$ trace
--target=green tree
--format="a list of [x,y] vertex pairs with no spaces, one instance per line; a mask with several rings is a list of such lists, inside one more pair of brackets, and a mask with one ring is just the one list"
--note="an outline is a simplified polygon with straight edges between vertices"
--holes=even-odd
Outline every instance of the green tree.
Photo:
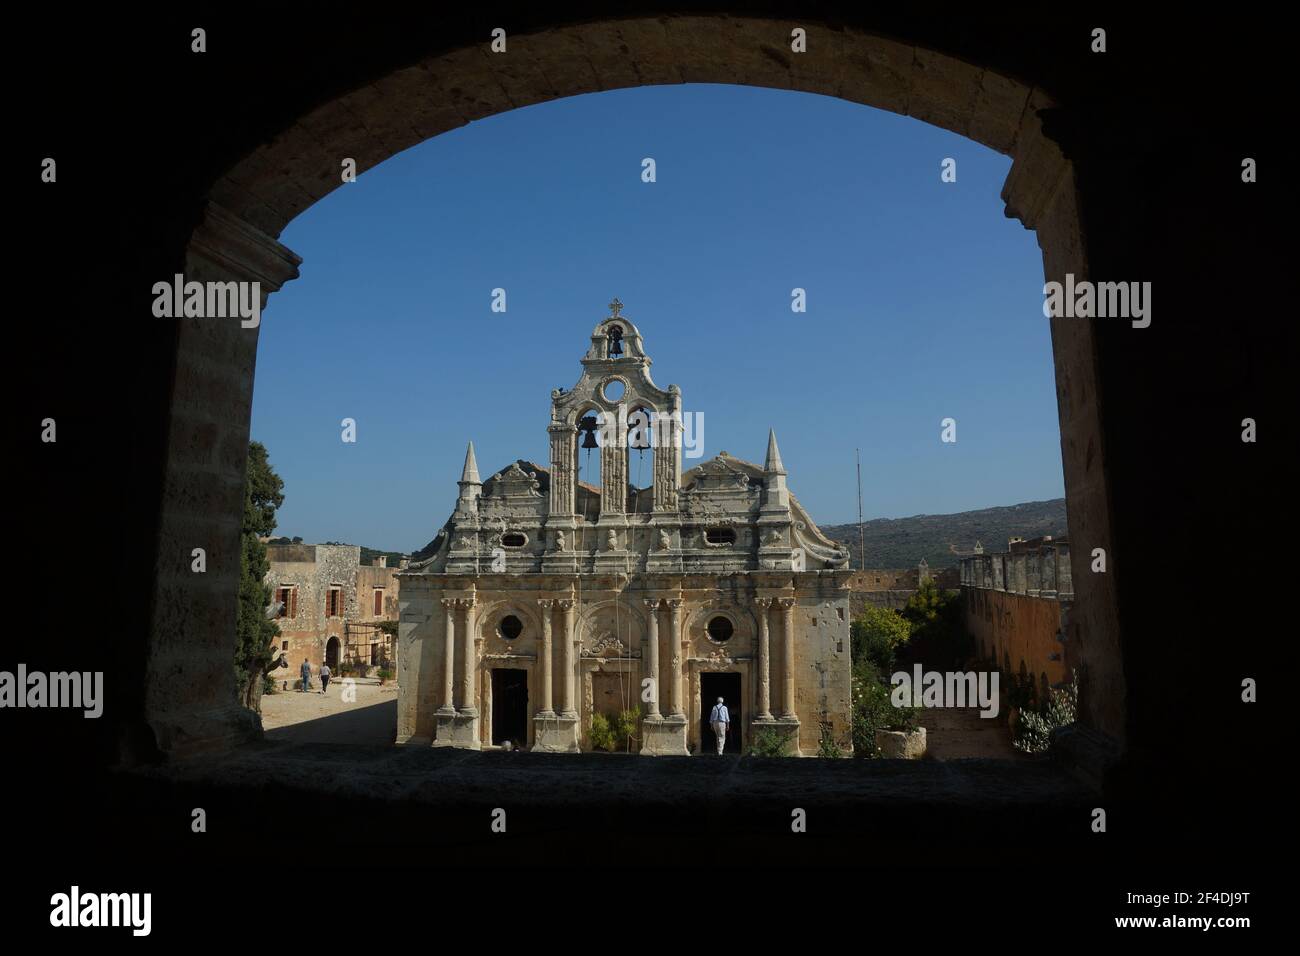
[[892,671],[897,650],[908,641],[912,633],[912,624],[894,611],[869,605],[851,625],[851,657],[856,671],[862,671],[861,664],[868,664],[877,676],[886,677]]
[[902,612],[902,616],[919,628],[930,626],[937,622],[946,603],[946,597],[939,589],[932,578],[926,578],[909,598]]
[[903,617],[911,624],[913,633],[910,651],[914,659],[922,659],[936,667],[961,666],[974,654],[974,641],[963,624],[960,592],[939,590],[933,579],[926,579],[909,599],[902,612]]
[[270,569],[266,546],[259,538],[270,534],[276,526],[276,511],[283,502],[283,482],[271,467],[265,447],[260,442],[250,442],[246,471],[245,501],[241,541],[239,598],[237,618],[237,641],[234,665],[238,691],[243,705],[260,713],[260,700],[265,676],[273,671],[277,662],[275,647],[280,631],[275,621],[268,619],[267,611],[271,601],[271,587],[264,581]]

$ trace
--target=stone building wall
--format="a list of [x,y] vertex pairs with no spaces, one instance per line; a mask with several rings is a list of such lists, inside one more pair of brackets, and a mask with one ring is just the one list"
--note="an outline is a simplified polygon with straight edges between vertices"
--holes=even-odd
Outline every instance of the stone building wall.
[[1068,679],[1063,645],[1058,638],[1062,631],[1062,603],[1056,599],[1033,597],[996,590],[963,588],[964,618],[967,629],[974,636],[980,656],[995,661],[1005,675],[1032,674],[1041,694],[1044,686],[1050,687]]
[[1042,697],[1050,687],[1068,681],[1074,664],[1066,637],[1073,594],[1068,538],[1046,536],[1028,541],[1012,538],[1006,552],[977,554],[961,560],[960,571],[965,625],[974,638],[981,656],[994,661],[1006,675],[1032,675]]
[[858,617],[868,605],[893,610],[902,610],[918,588],[922,573],[928,574],[941,590],[957,590],[960,586],[960,572],[958,567],[944,568],[935,571],[915,567],[899,569],[869,569],[854,571],[849,580],[848,586],[850,593],[850,614],[852,618]]
[[[354,648],[384,636],[377,628],[355,628],[355,624],[373,624],[383,620],[395,620],[398,612],[398,581],[395,568],[361,565],[358,545],[268,545],[271,568],[266,580],[272,591],[272,601],[278,600],[282,587],[296,590],[296,600],[277,621],[281,631],[279,647],[290,666],[276,673],[276,680],[293,682],[299,678],[299,669],[304,658],[308,660],[315,674],[326,657],[331,639],[337,639],[337,658],[340,663],[347,658],[349,645]],[[341,614],[327,616],[328,593],[332,586],[342,588]],[[374,615],[374,591],[378,586],[384,589],[382,614]]]
[[[659,709],[668,715],[673,676],[669,600],[680,599],[682,712],[687,721],[686,740],[690,753],[700,753],[705,743],[702,726],[713,701],[702,699],[702,674],[727,673],[740,675],[741,714],[733,715],[744,748],[752,744],[760,691],[759,635],[764,614],[768,624],[770,709],[776,718],[787,711],[783,679],[786,672],[782,607],[763,603],[782,586],[793,596],[793,710],[799,721],[798,744],[801,754],[816,753],[823,723],[848,752],[851,748],[851,677],[848,602],[841,572],[808,572],[778,581],[742,574],[667,580],[649,576],[588,578],[578,584],[573,577],[480,575],[472,583],[450,576],[403,576],[398,659],[399,703],[398,742],[432,740],[444,686],[449,614],[443,602],[472,595],[474,615],[476,738],[478,747],[492,746],[492,671],[497,668],[526,670],[528,691],[527,738],[518,743],[531,749],[536,743],[535,721],[547,705],[560,713],[566,679],[563,612],[551,607],[552,692],[548,702],[542,689],[541,638],[548,609],[539,602],[575,601],[572,667],[580,749],[589,749],[592,713],[612,711],[601,700],[623,692],[616,704],[646,709],[641,698],[642,681],[649,673],[650,602],[657,605],[660,672]],[[455,706],[462,707],[464,607],[451,610],[454,631],[452,688]],[[731,621],[735,630],[727,642],[714,641],[707,632],[708,622],[721,614]],[[523,631],[513,639],[504,638],[500,624],[510,614],[522,621]]]

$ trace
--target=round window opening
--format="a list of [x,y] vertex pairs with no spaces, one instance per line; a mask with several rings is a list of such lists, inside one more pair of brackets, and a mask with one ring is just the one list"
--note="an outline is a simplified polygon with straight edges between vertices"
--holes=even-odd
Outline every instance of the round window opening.
[[522,623],[519,618],[513,615],[507,615],[500,623],[499,630],[502,636],[508,640],[512,640],[518,637],[522,633],[523,627]]
[[616,402],[622,398],[625,392],[625,386],[624,382],[618,379],[612,379],[605,383],[602,392],[605,399],[612,402]]
[[707,626],[707,632],[711,640],[721,643],[725,642],[731,638],[734,632],[733,626],[730,620],[723,616],[716,616],[710,620]]

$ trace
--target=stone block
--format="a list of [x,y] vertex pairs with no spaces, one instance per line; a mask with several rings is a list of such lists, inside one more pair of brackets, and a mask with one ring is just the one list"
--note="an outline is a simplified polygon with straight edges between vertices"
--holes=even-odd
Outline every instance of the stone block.
[[664,717],[657,720],[647,718],[642,721],[642,742],[641,755],[650,756],[668,755],[683,756],[689,755],[687,744],[687,720],[683,717]]
[[575,753],[580,752],[578,740],[578,718],[558,716],[534,716],[535,741],[532,750],[537,752],[558,753]]
[[911,732],[880,730],[875,731],[875,741],[883,757],[893,759],[918,759],[926,753],[926,729],[921,727]]
[[435,716],[435,737],[432,743],[432,747],[456,747],[475,750],[481,749],[478,730],[479,718],[477,714],[471,716],[457,713],[453,715],[438,713]]

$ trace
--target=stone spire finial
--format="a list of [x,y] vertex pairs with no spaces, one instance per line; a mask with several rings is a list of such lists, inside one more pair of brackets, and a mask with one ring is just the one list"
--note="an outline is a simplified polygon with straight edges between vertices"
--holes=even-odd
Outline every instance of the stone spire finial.
[[479,475],[472,441],[469,441],[461,482],[479,484],[481,483]]
[[764,468],[765,472],[771,474],[786,474],[773,429],[769,429],[769,437]]

